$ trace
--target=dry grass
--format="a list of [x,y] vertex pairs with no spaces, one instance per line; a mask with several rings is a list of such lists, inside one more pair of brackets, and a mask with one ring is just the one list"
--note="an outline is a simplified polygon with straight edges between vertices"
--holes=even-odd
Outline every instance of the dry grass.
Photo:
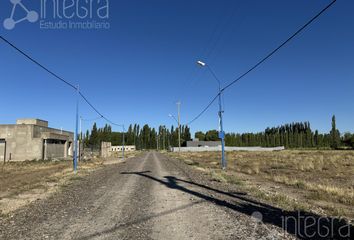
[[[127,158],[129,158],[134,157],[140,154],[142,152],[140,151],[125,151],[124,153],[124,157]],[[113,152],[112,155],[113,158],[122,158],[122,152]]]
[[[98,169],[107,164],[113,164],[122,161],[116,158],[111,161],[107,160],[95,159],[88,161],[79,162],[78,167],[78,172],[74,175],[73,170],[72,161],[37,161],[15,162],[3,164],[0,164],[0,214],[8,214],[15,210],[28,204],[38,199],[43,199],[73,182],[79,180],[89,173]],[[134,156],[138,153],[129,153],[125,155],[127,159]]]
[[[57,178],[68,173],[72,173],[72,161],[58,161],[54,162],[50,161],[27,161],[25,162],[17,162],[2,164],[0,166],[0,198],[10,197],[18,194],[27,190],[30,190],[46,183],[51,182],[55,182]],[[92,161],[83,162],[79,163],[79,174],[89,171],[91,169],[95,169],[103,164],[102,160],[96,160]]]
[[295,209],[314,211],[330,215],[342,215],[347,217],[354,218],[354,151],[329,151],[295,150],[293,151],[271,152],[237,152],[227,153],[228,166],[228,170],[225,174],[218,170],[220,166],[219,161],[220,157],[220,153],[214,152],[192,153],[170,153],[171,156],[183,159],[187,159],[200,168],[206,169],[215,173],[226,175],[229,177],[222,176],[226,181],[239,183],[241,181],[248,184],[242,184],[252,193],[262,199],[273,203],[283,207],[287,207],[291,206]]

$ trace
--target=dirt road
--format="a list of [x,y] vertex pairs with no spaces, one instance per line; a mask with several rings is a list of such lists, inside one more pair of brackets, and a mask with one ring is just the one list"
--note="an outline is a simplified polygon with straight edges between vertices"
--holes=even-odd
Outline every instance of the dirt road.
[[197,172],[181,162],[168,158],[160,153],[150,152],[128,160],[123,163],[108,166],[95,172],[88,176],[79,180],[46,200],[40,200],[17,212],[11,218],[1,218],[0,223],[0,239],[149,239],[265,239],[269,237],[275,239],[293,238],[283,234],[279,224],[264,224],[258,220],[270,217],[264,216],[258,210],[270,208],[247,199],[241,193],[237,193],[233,189],[225,188],[221,184],[211,182],[205,178],[201,172]]

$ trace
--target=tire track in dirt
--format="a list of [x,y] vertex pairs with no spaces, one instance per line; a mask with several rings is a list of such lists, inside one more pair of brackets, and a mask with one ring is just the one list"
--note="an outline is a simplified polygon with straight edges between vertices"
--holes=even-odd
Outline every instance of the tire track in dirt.
[[[35,202],[28,207],[16,212],[12,218],[0,219],[0,239],[77,239],[81,240],[102,239],[169,239],[173,240],[182,239],[260,239],[268,235],[261,225],[255,232],[257,226],[251,216],[238,211],[251,202],[230,193],[227,187],[221,184],[217,186],[210,185],[210,181],[188,166],[154,151],[127,160],[123,163],[107,166],[76,182],[48,199]],[[277,232],[278,228],[273,228]]]

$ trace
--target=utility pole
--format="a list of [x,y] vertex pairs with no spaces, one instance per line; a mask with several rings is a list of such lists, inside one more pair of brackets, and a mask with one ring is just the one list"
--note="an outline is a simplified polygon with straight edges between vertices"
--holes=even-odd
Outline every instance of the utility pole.
[[179,148],[179,152],[181,152],[181,131],[180,116],[180,108],[181,102],[179,101],[175,104],[177,104],[178,112],[178,134]]
[[74,137],[74,148],[73,165],[74,173],[78,172],[77,171],[77,160],[78,146],[77,141],[78,143],[78,134],[79,116],[79,86],[78,84],[76,91],[77,89],[77,94],[76,111],[76,123]]
[[220,81],[214,72],[209,65],[201,61],[197,61],[197,64],[201,66],[201,67],[205,67],[209,70],[212,75],[216,80],[218,83],[218,97],[219,109],[218,113],[219,119],[219,138],[221,139],[222,155],[221,165],[223,170],[226,170],[227,166],[227,164],[225,156],[225,133],[223,129],[223,114],[224,112],[222,108],[222,102],[221,98],[222,92],[221,87],[221,83]]
[[221,98],[221,89],[219,85],[219,138],[221,139],[222,149],[222,169],[226,171],[227,165],[225,157],[225,134],[223,128],[223,112]]
[[83,140],[82,131],[82,116],[80,116],[80,123],[79,127],[80,125],[80,131],[79,129],[80,134],[79,141],[79,162],[81,162],[81,144]]
[[124,161],[125,158],[124,154],[125,150],[125,128],[123,123],[122,127],[123,129],[123,133],[122,148],[122,155]]
[[166,133],[166,129],[164,125],[162,131],[163,129],[163,150],[167,149],[166,148],[165,139]]
[[[178,120],[173,114],[169,114],[169,117],[173,118],[176,122],[178,126],[178,138],[179,150],[180,153],[181,149],[181,132],[180,115],[180,104],[182,103],[178,102],[175,104],[177,104],[178,110]],[[171,135],[173,139],[173,134],[175,133],[171,132]],[[171,143],[174,144],[174,143],[175,142]]]

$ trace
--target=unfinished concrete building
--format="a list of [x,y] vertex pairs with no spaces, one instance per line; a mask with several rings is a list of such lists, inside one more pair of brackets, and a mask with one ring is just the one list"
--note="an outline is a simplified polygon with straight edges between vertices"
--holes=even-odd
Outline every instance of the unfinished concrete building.
[[71,132],[65,131],[58,129],[49,128],[47,121],[36,119],[18,119],[16,124],[4,125],[0,125],[0,161],[14,161],[37,160],[60,159],[65,159],[71,157],[73,152],[73,133]]

